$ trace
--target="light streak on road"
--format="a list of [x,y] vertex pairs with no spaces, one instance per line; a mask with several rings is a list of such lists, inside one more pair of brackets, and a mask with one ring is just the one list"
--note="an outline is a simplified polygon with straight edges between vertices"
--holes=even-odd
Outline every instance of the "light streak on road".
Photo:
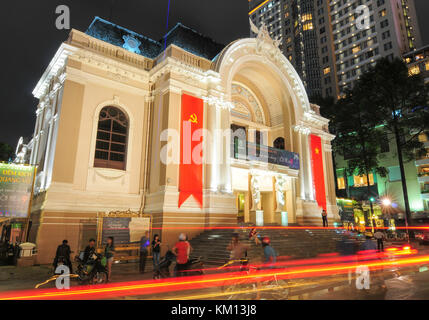
[[[35,290],[30,290],[18,292],[11,292],[0,294],[0,300],[34,300],[38,299],[45,300],[56,299],[60,300],[73,299],[95,299],[110,298],[122,296],[129,296],[146,295],[166,292],[190,290],[211,287],[228,285],[241,280],[247,280],[257,282],[269,280],[275,276],[279,279],[292,279],[324,276],[344,273],[356,269],[357,263],[344,263],[340,264],[306,266],[293,268],[261,270],[250,274],[243,272],[215,274],[182,278],[174,278],[166,280],[152,280],[104,285],[93,287],[78,287],[70,290],[60,291],[55,289]],[[429,255],[414,257],[404,258],[393,261],[368,261],[360,262],[372,270],[379,270],[385,267],[394,267],[423,264],[429,263]]]

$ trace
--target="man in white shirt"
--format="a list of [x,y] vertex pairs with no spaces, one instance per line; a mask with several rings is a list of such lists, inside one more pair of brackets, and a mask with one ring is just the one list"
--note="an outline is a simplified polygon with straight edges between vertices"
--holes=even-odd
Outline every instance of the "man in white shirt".
[[384,251],[384,246],[383,241],[385,237],[384,233],[379,230],[378,230],[374,233],[374,237],[377,241],[377,245],[378,251]]

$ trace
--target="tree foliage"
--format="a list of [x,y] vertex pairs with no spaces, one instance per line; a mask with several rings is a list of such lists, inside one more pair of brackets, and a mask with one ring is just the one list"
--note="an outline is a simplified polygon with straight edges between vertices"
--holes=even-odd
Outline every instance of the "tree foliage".
[[384,177],[388,171],[379,164],[380,144],[383,138],[383,132],[375,125],[370,108],[359,100],[359,95],[354,91],[350,91],[346,93],[346,97],[338,101],[335,105],[334,111],[331,115],[332,119],[330,129],[337,135],[333,143],[333,147],[336,153],[342,155],[347,160],[347,171],[348,175],[360,175],[368,177],[371,173],[375,172]]
[[0,142],[0,161],[2,161],[6,162],[13,157],[14,153],[14,151],[12,147],[8,144],[6,143]]
[[422,155],[425,151],[418,138],[421,133],[429,130],[429,108],[427,107],[428,95],[428,89],[421,75],[409,75],[407,67],[403,61],[395,58],[392,62],[387,59],[381,59],[376,65],[365,73],[358,82],[355,88],[359,91],[360,95],[359,99],[372,111],[372,116],[377,123],[384,125],[384,130],[389,133],[394,140],[398,139],[399,146],[405,161],[414,160],[416,156]]

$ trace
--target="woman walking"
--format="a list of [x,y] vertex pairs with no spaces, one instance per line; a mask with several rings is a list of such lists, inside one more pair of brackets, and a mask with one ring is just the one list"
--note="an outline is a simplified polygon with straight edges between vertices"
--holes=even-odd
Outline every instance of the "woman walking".
[[114,238],[112,237],[108,237],[107,242],[105,249],[105,256],[107,260],[108,282],[111,278],[111,270],[113,262],[114,254],[115,250],[114,245]]

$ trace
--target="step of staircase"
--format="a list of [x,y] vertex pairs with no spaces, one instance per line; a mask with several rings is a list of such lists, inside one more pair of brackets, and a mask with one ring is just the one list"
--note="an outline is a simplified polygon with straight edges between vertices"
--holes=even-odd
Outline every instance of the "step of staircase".
[[[320,254],[336,252],[337,243],[343,236],[335,230],[329,229],[268,229],[259,229],[258,231],[262,237],[266,236],[270,237],[272,245],[277,252],[279,256],[285,256],[296,259],[303,258],[315,257]],[[262,258],[262,247],[255,244],[254,241],[249,241],[248,237],[249,229],[237,227],[237,230],[229,229],[222,229],[208,230],[202,233],[190,240],[193,249],[192,256],[201,258],[205,263],[212,265],[223,265],[229,258],[230,252],[226,249],[234,233],[238,233],[242,242],[249,243],[251,247],[248,251],[248,255],[251,260],[256,260]]]

